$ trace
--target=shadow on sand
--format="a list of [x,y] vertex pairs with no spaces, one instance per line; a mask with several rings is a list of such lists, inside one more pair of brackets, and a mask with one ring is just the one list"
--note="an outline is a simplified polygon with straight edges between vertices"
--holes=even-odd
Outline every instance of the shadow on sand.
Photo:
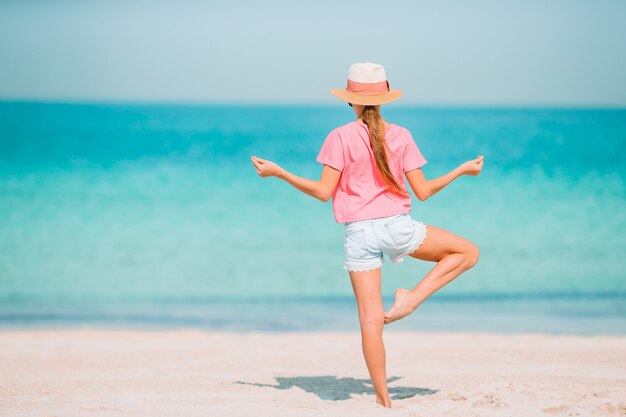
[[[370,379],[338,378],[335,376],[304,376],[302,377],[276,377],[277,385],[255,383],[240,381],[236,381],[237,384],[251,385],[261,387],[268,387],[285,390],[295,386],[307,392],[317,395],[320,399],[334,401],[350,399],[351,394],[375,394]],[[410,398],[419,395],[431,395],[439,391],[425,388],[405,387],[388,387],[389,393],[393,400]],[[388,379],[388,383],[401,379],[400,377],[392,377]]]

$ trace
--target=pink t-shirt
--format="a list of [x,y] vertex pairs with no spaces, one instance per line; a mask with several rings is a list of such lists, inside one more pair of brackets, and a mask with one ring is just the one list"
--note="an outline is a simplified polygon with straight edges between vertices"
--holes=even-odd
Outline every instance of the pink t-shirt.
[[[342,172],[338,185],[332,195],[333,212],[337,223],[348,222],[385,217],[410,212],[411,198],[391,193],[377,170],[367,126],[358,120],[332,130],[327,137],[316,160],[320,163],[331,167]],[[387,154],[388,163],[391,171],[399,184],[406,188],[403,173],[422,167],[427,162],[407,129],[394,124],[389,124],[385,136],[388,145]]]

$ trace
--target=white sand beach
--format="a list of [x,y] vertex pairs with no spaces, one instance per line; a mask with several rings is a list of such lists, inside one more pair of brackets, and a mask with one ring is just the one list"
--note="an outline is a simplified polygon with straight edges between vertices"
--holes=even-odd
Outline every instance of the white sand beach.
[[387,410],[375,404],[361,352],[359,333],[218,333],[195,330],[164,330],[158,331],[75,329],[71,330],[0,330],[0,416],[30,416],[375,416],[379,415],[414,416],[609,416],[626,415],[626,336],[562,336],[530,334],[514,335],[457,333],[413,333],[386,331],[385,336],[393,409]]

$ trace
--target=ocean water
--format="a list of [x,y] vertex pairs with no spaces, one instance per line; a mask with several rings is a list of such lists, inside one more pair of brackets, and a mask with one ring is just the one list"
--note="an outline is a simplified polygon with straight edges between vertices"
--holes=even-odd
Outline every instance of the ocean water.
[[[261,106],[195,106],[0,102],[0,327],[112,326],[137,327],[189,326],[225,330],[344,330],[357,328],[356,308],[348,275],[343,269],[343,226],[334,222],[330,203],[320,203],[274,178],[259,178],[249,160],[250,155],[271,159],[303,177],[318,178],[321,168],[314,160],[324,139],[333,128],[355,119],[349,107]],[[414,198],[411,215],[417,220],[441,227],[475,242],[482,251],[478,264],[427,300],[417,312],[393,326],[399,329],[574,333],[626,333],[626,110],[592,110],[533,108],[414,108],[389,105],[383,109],[383,117],[410,130],[428,163],[422,168],[427,178],[437,177],[481,153],[486,159],[480,176],[461,177],[424,203]],[[409,259],[398,265],[383,265],[383,295],[388,308],[396,287],[413,287],[435,264]]]

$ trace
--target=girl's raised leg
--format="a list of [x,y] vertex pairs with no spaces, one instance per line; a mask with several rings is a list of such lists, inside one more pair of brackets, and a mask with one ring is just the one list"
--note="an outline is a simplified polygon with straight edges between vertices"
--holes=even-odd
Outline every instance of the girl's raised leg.
[[382,336],[384,325],[384,310],[381,292],[381,268],[362,272],[350,272],[350,276],[357,303],[361,330],[363,352],[367,366],[376,394],[376,402],[386,407],[390,407],[391,403],[387,388],[386,365],[385,350]]
[[409,256],[419,259],[438,263],[422,280],[413,290],[398,288],[395,294],[395,303],[385,315],[385,323],[388,324],[404,317],[413,311],[433,293],[475,265],[479,258],[479,249],[474,243],[450,232],[435,226],[427,225],[427,237],[419,248]]

